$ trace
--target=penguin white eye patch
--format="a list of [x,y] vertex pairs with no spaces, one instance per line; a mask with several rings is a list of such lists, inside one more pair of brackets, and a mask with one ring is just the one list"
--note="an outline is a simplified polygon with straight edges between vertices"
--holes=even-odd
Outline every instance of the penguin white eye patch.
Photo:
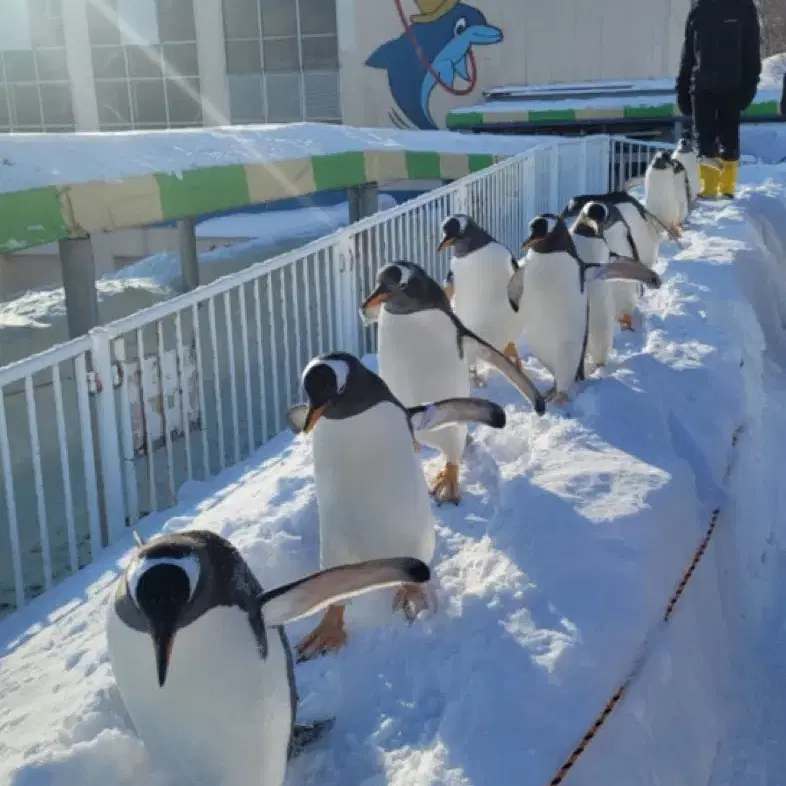
[[139,559],[135,557],[135,564],[126,572],[128,588],[134,602],[138,606],[137,590],[140,580],[151,568],[161,565],[171,565],[179,568],[186,574],[189,584],[189,601],[193,598],[199,579],[201,570],[198,558],[193,555],[186,555],[180,558],[168,557],[152,557]]
[[345,361],[336,359],[314,358],[305,368],[301,377],[305,381],[311,371],[318,366],[323,365],[329,367],[334,373],[336,380],[336,388],[338,393],[342,393],[346,390],[348,376],[350,371],[349,366]]

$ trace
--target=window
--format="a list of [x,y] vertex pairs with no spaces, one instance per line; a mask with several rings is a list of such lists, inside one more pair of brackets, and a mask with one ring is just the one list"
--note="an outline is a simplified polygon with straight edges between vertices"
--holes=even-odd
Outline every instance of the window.
[[[92,57],[101,130],[141,129],[198,126],[203,124],[193,0],[104,0],[102,13],[92,12],[90,17]],[[107,22],[115,31],[107,30]]]
[[61,0],[2,0],[0,24],[15,33],[9,38],[3,37],[0,47],[0,132],[15,132],[74,131],[74,118],[63,26]]
[[340,122],[339,74],[335,0],[223,0],[224,28],[232,123],[285,122],[312,120]]

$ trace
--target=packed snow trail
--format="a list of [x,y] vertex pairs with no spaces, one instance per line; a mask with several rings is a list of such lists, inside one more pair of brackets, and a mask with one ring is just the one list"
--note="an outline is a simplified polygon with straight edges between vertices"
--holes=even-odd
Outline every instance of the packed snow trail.
[[[769,341],[777,333],[780,260],[762,256],[762,227],[752,229],[744,212],[758,201],[761,214],[777,203],[786,216],[786,169],[749,168],[748,183],[774,172],[773,181],[744,190],[736,206],[702,207],[686,234],[686,250],[664,245],[658,268],[665,285],[642,300],[646,330],[619,338],[609,366],[581,387],[567,414],[553,411],[538,420],[508,385],[495,376],[481,393],[507,406],[508,426],[500,432],[475,427],[462,479],[462,505],[436,508],[438,544],[434,565],[441,611],[410,626],[390,612],[391,592],[359,600],[348,609],[349,646],[339,654],[297,667],[303,721],[336,713],[335,729],[293,762],[286,786],[543,786],[579,740],[623,677],[703,536],[712,507],[723,501],[725,516],[669,627],[658,639],[644,672],[565,781],[568,786],[698,786],[744,760],[747,746],[737,730],[751,671],[760,667],[749,647],[778,573],[771,489],[780,465],[778,390],[762,388],[764,333]],[[130,535],[102,559],[0,625],[0,784],[7,786],[168,786],[176,782],[151,769],[114,688],[104,640],[105,601],[132,544]],[[142,535],[189,526],[210,529],[232,539],[267,588],[312,571],[318,564],[318,531],[309,440],[283,434],[247,462],[206,483],[186,487],[176,508],[150,517],[140,528]],[[721,488],[730,455],[730,437],[741,421],[746,422],[731,488]],[[314,625],[306,619],[287,631],[293,643]],[[545,389],[546,372],[530,359],[524,364]],[[435,453],[424,450],[424,467],[430,476],[439,466]],[[775,766],[778,740],[760,747]],[[738,278],[742,263],[755,262],[747,279]],[[767,392],[774,414],[769,423],[763,406]]]

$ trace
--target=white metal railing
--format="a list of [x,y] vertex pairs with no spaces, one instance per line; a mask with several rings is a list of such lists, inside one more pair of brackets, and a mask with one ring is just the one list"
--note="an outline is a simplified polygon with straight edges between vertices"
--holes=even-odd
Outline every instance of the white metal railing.
[[559,210],[572,195],[623,187],[660,145],[604,136],[551,140],[524,153],[359,222],[322,239],[96,329],[88,335],[0,369],[0,457],[3,504],[0,508],[0,613],[10,611],[88,563],[144,515],[173,505],[184,481],[206,479],[243,460],[283,429],[286,408],[300,399],[299,377],[302,367],[315,355],[338,348],[360,355],[376,350],[376,335],[359,323],[358,308],[382,264],[401,258],[416,261],[438,280],[447,272],[448,256],[437,254],[440,221],[451,212],[469,212],[497,238],[515,250],[526,235],[528,221],[538,212]]

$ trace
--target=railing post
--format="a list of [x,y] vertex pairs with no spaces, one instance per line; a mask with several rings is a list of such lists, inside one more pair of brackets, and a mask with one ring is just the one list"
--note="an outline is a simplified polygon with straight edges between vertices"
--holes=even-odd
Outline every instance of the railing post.
[[469,190],[467,184],[462,180],[454,181],[453,185],[455,189],[453,193],[453,202],[452,213],[456,214],[458,213],[465,214],[469,214]]
[[97,327],[90,331],[93,368],[97,375],[96,386],[96,412],[100,450],[101,482],[103,493],[107,545],[112,545],[125,529],[125,503],[122,485],[122,470],[120,458],[119,427],[114,398],[113,373],[109,332],[103,327]]
[[549,150],[549,211],[558,211],[563,207],[559,203],[560,194],[559,193],[559,159],[560,155],[559,146],[559,142],[553,144]]
[[357,285],[355,243],[355,234],[346,229],[341,235],[338,243],[339,257],[339,264],[336,285],[336,294],[339,334],[341,338],[341,350],[358,355],[360,348],[359,307]]

